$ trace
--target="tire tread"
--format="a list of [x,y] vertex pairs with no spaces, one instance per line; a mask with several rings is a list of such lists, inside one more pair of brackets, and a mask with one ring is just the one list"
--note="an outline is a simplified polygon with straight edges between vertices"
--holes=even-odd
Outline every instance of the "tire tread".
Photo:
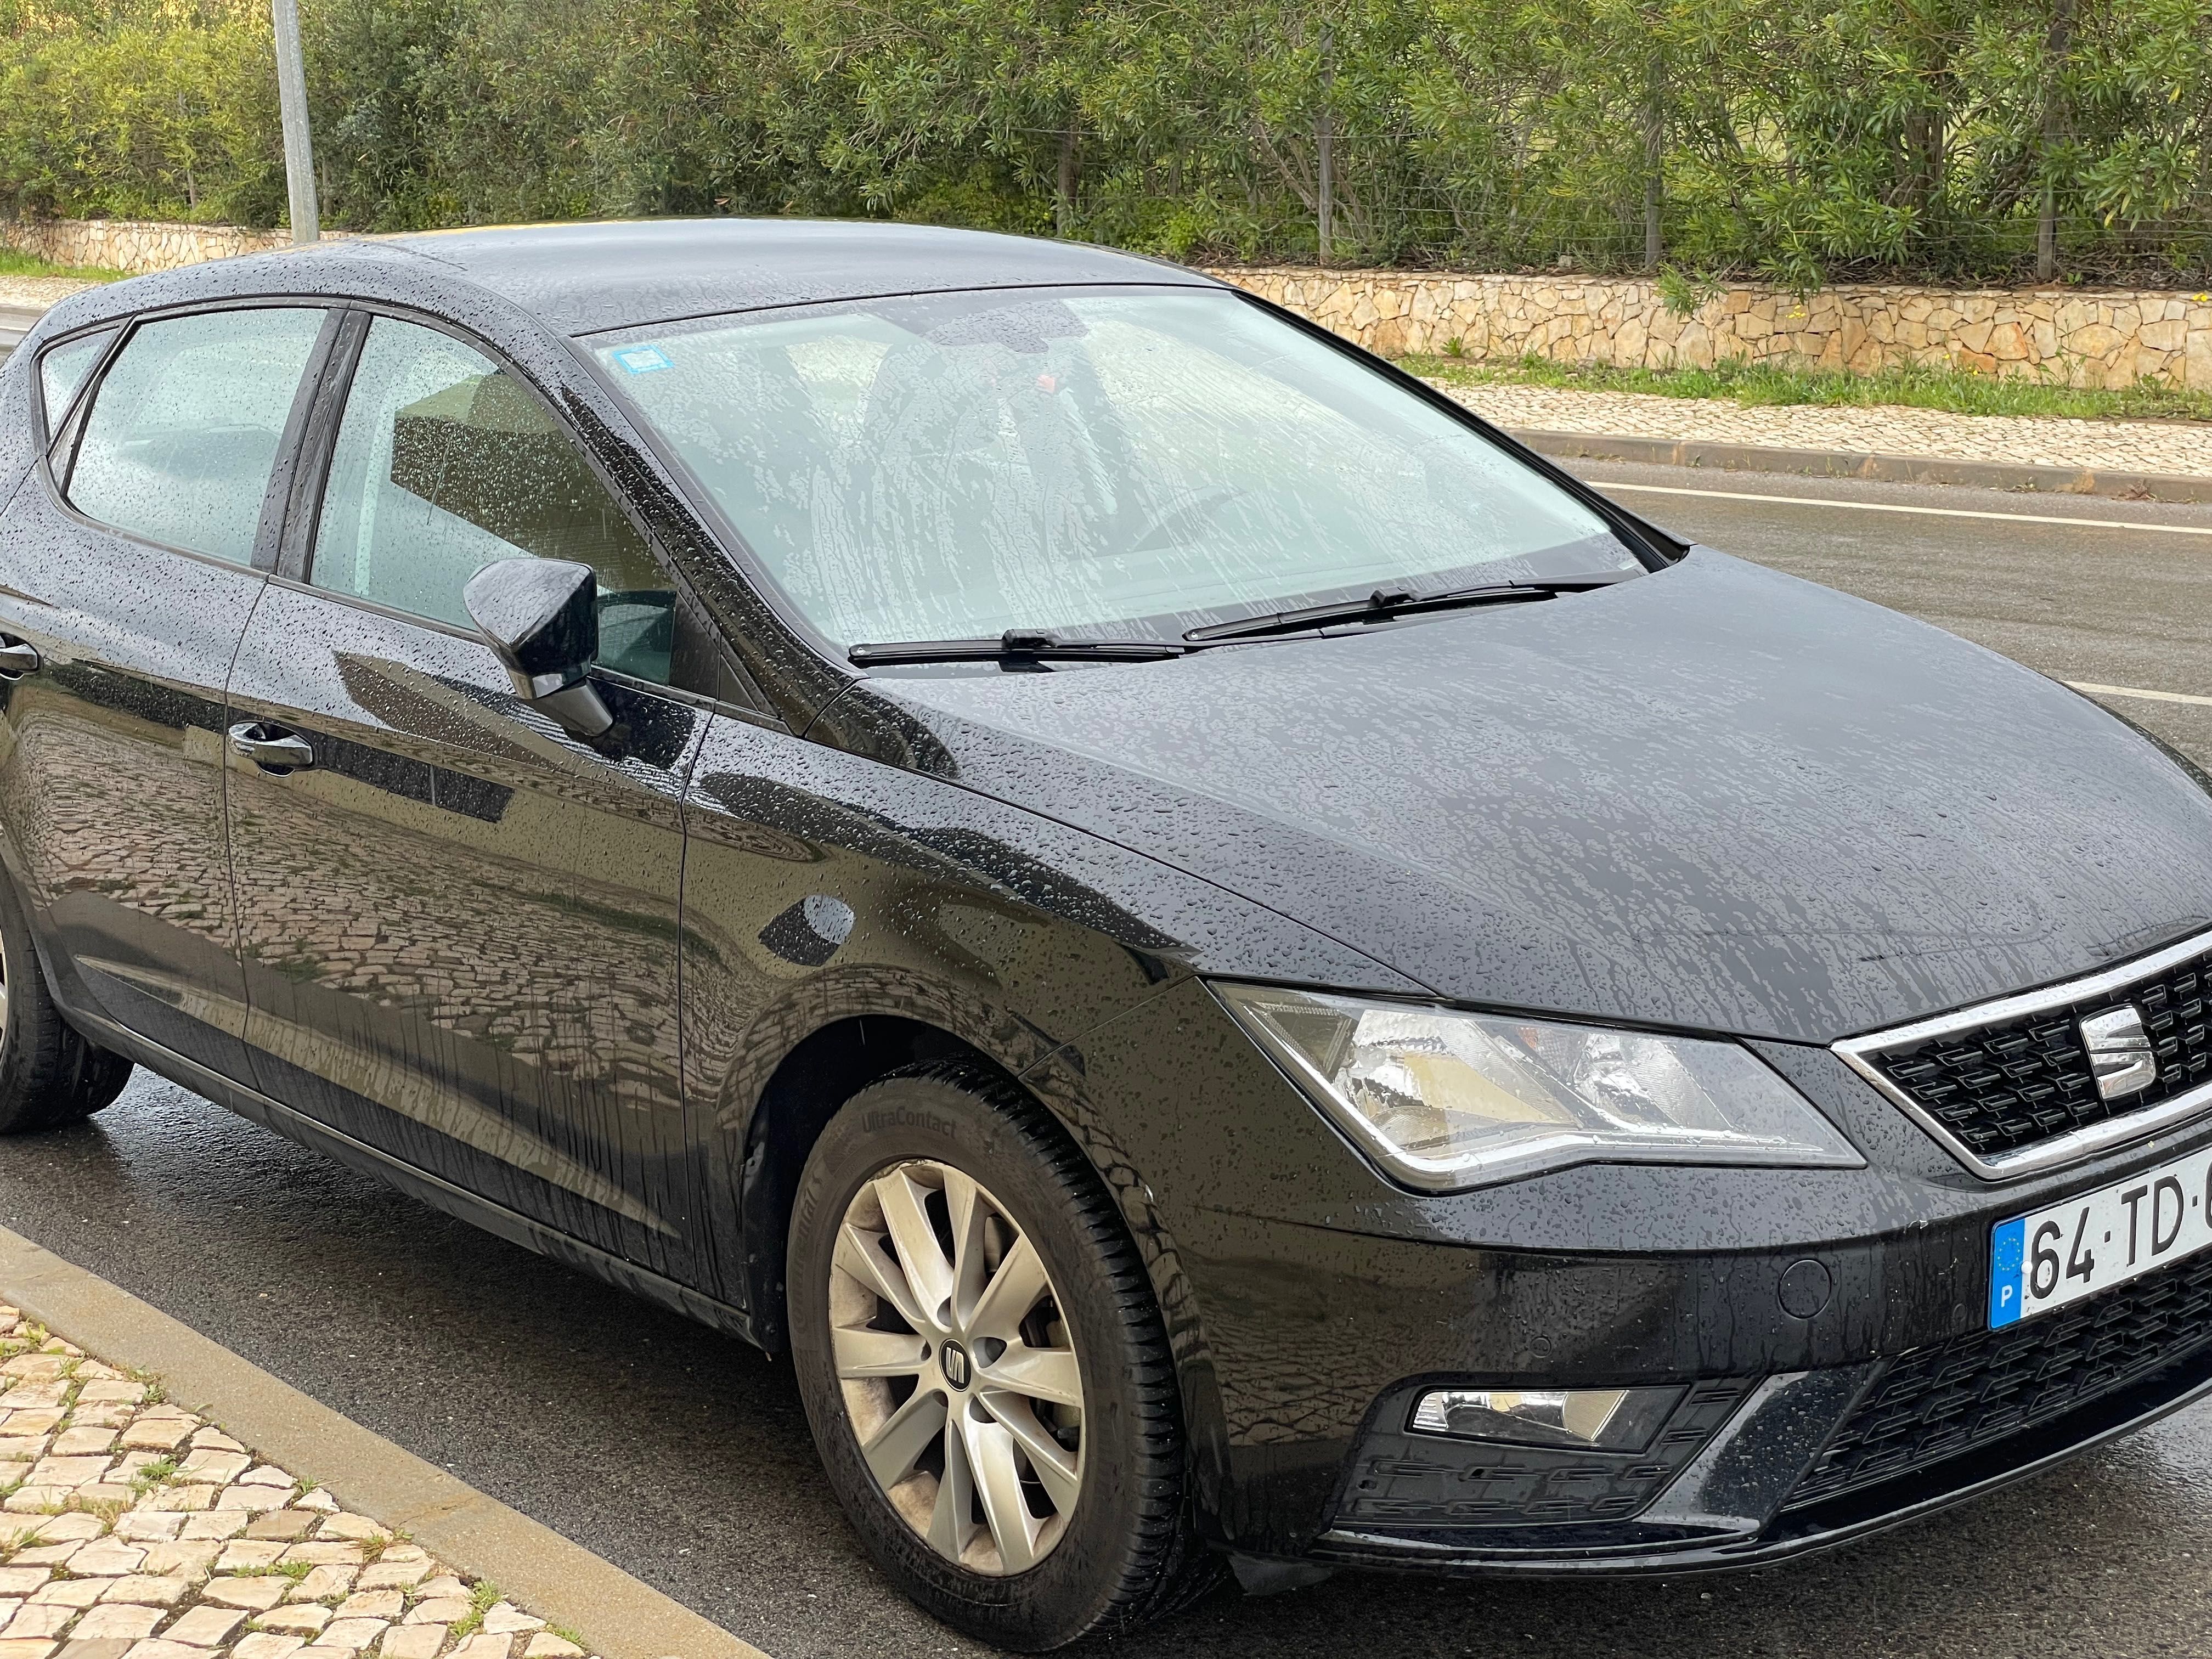
[[1003,1115],[1071,1198],[1071,1217],[1097,1254],[1130,1346],[1131,1370],[1140,1387],[1140,1409],[1154,1425],[1150,1444],[1139,1454],[1155,1470],[1141,1483],[1150,1492],[1121,1568],[1119,1584],[1085,1635],[1121,1633],[1180,1610],[1207,1593],[1223,1577],[1220,1559],[1200,1545],[1191,1525],[1187,1492],[1187,1455],[1180,1397],[1170,1348],[1147,1274],[1126,1223],[1094,1170],[1062,1125],[1041,1103],[994,1070],[969,1060],[927,1062],[895,1074],[944,1084],[980,1097]]
[[[876,1079],[846,1101],[811,1153],[792,1224],[790,1254],[806,1265],[789,1279],[812,1297],[828,1267],[823,1245],[857,1170],[942,1134],[982,1165],[1018,1177],[1027,1203],[1048,1215],[1052,1249],[1079,1279],[1082,1326],[1107,1376],[1110,1411],[1092,1421],[1112,1437],[1097,1444],[1112,1479],[1078,1539],[1063,1538],[1060,1555],[1038,1569],[1047,1579],[1024,1593],[1013,1580],[975,1577],[947,1565],[910,1536],[851,1453],[849,1430],[839,1429],[821,1446],[837,1483],[866,1485],[867,1498],[842,1494],[868,1547],[925,1607],[969,1635],[998,1647],[1038,1652],[1094,1636],[1120,1633],[1185,1607],[1221,1580],[1220,1561],[1201,1545],[1195,1528],[1179,1374],[1138,1241],[1104,1181],[1062,1121],[1003,1072],[975,1058],[917,1062]],[[959,1126],[885,1143],[869,1139],[868,1113],[890,1102],[943,1110]],[[818,1439],[842,1405],[815,1401],[817,1350],[804,1345],[796,1358]],[[793,1313],[793,1336],[811,1329],[812,1316]]]

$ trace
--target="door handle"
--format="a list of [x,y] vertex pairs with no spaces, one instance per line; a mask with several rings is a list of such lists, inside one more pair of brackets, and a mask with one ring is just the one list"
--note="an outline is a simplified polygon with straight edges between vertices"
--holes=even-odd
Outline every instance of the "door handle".
[[263,722],[246,722],[232,726],[228,733],[234,752],[264,769],[280,775],[293,771],[310,769],[315,764],[313,746],[303,738],[280,727]]
[[42,657],[33,646],[7,635],[0,635],[0,679],[15,680],[38,671],[43,665]]

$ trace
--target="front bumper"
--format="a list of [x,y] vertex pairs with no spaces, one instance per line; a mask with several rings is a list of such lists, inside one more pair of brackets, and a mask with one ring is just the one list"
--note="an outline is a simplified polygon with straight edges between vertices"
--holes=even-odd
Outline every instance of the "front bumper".
[[1522,1447],[1412,1431],[1408,1421],[1425,1381],[1388,1390],[1370,1416],[1311,1558],[1359,1565],[1528,1574],[1666,1571],[1753,1565],[1850,1540],[2005,1484],[2212,1392],[2212,1249],[2202,1249],[2152,1273],[2041,1316],[1996,1329],[1979,1329],[1852,1364],[1691,1383],[1650,1445],[1632,1453]]
[[[1916,1357],[1770,1378],[1741,1394],[1741,1403],[1650,1505],[1622,1522],[1502,1526],[1389,1525],[1362,1518],[1357,1504],[1340,1504],[1335,1522],[1316,1540],[1306,1559],[1340,1565],[1473,1575],[1542,1576],[1670,1573],[1756,1567],[1848,1542],[2028,1477],[2083,1450],[2148,1425],[2212,1393],[2212,1327],[2201,1320],[2172,1362],[2127,1375],[2054,1379],[2085,1385],[2075,1404],[2038,1416],[2027,1401],[2018,1427],[1930,1449],[1930,1455],[1838,1480],[1835,1451],[1856,1425],[1899,1421],[1893,1383]],[[1936,1356],[1943,1387],[1926,1397],[1935,1409],[1925,1419],[1940,1434],[1976,1383],[1960,1355]],[[1370,1459],[1355,1468],[1352,1484],[1372,1477]]]
[[1650,1445],[1633,1452],[1530,1448],[1411,1431],[1413,1407],[1433,1380],[1415,1379],[1384,1392],[1369,1418],[1309,1559],[1340,1564],[1516,1574],[1675,1571],[1756,1565],[1851,1539],[2003,1485],[2212,1392],[2212,1249],[2205,1249],[2054,1311],[1996,1329],[1974,1329],[1847,1364],[1692,1382]]
[[[1036,1074],[1073,1121],[1112,1123],[1142,1174],[1116,1186],[1155,1280],[1183,1387],[1200,1527],[1213,1544],[1245,1560],[1477,1572],[1671,1571],[1753,1564],[1846,1540],[2008,1480],[2192,1399],[2212,1380],[2212,1251],[1995,1334],[1987,1329],[1991,1229],[2001,1221],[2160,1165],[2212,1142],[2212,1122],[2197,1121],[2062,1170],[1992,1184],[1972,1176],[1830,1052],[1764,1042],[1752,1045],[1849,1133],[1869,1159],[1861,1171],[1589,1165],[1455,1195],[1387,1190],[1203,996],[1170,994],[1085,1039],[1085,1067]],[[1414,1400],[1429,1388],[1603,1389],[1680,1384],[1683,1417],[1635,1455],[1545,1450],[1409,1432]]]

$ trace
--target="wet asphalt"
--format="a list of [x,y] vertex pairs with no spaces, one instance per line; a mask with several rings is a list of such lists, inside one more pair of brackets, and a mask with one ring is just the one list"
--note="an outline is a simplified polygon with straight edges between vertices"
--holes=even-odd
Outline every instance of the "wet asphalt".
[[[869,1566],[823,1488],[787,1367],[426,1209],[142,1073],[119,1103],[89,1125],[0,1145],[0,1222],[131,1291],[348,1415],[569,1536],[782,1659],[984,1651],[914,1613]],[[2212,1648],[2212,1405],[2006,1492],[1833,1554],[1748,1576],[1601,1583],[1462,1583],[1360,1576],[1265,1600],[1224,1589],[1176,1621],[1088,1650],[1166,1659],[1331,1654],[1647,1659],[1670,1654],[1868,1656],[2197,1655]],[[2212,538],[2091,527],[2093,520],[2212,526],[2212,509],[1588,464],[1587,475],[1626,483],[2070,518],[2062,526],[1621,491],[1636,510],[1714,545],[1912,611],[2063,678],[2212,697]],[[2115,705],[2212,768],[2212,706],[2127,700]]]

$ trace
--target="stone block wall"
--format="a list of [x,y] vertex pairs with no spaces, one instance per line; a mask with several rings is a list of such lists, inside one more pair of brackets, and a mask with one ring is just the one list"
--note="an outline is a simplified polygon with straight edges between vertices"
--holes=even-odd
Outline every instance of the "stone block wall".
[[[1381,354],[1443,353],[1455,338],[1468,358],[1515,359],[1530,352],[1559,361],[1657,368],[1708,368],[1723,359],[1866,371],[1920,362],[2091,387],[2117,387],[2142,380],[2212,391],[2212,294],[2073,289],[1946,289],[1885,284],[1841,284],[1804,297],[1761,284],[1729,285],[1684,317],[1667,310],[1655,282],[1641,279],[1268,267],[1219,270],[1212,273],[1292,309]],[[58,264],[145,272],[287,246],[289,233],[147,221],[0,221],[0,243]]]
[[1251,267],[1213,272],[1384,355],[1444,352],[1455,338],[1468,358],[1515,359],[1531,353],[1559,361],[1656,368],[1709,368],[1723,359],[1869,372],[1889,365],[1933,363],[2088,387],[2117,387],[2143,380],[2212,391],[2212,294],[2113,290],[1943,289],[1886,284],[1841,284],[1804,297],[1756,284],[1729,285],[1686,317],[1668,312],[1654,282],[1638,279]]
[[118,270],[131,274],[144,274],[211,259],[264,251],[289,245],[289,231],[258,231],[234,227],[113,220],[0,220],[0,244],[56,264]]

